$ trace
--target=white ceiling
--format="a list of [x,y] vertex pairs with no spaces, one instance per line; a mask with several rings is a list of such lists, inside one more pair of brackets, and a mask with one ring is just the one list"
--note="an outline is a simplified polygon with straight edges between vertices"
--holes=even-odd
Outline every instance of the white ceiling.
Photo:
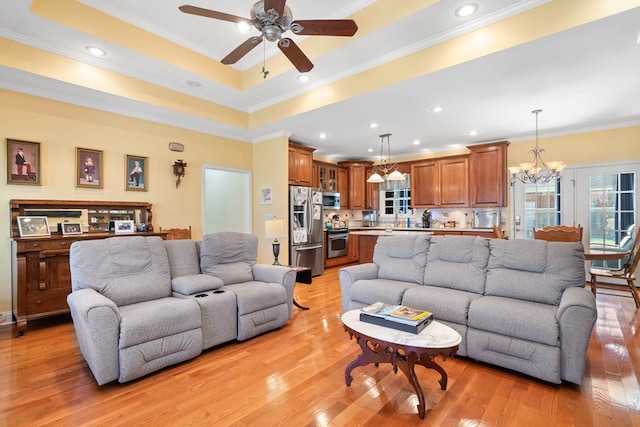
[[[380,151],[379,134],[390,132],[393,157],[448,151],[473,144],[504,139],[512,141],[532,138],[536,119],[530,111],[541,107],[540,136],[640,124],[640,35],[640,6],[631,10],[377,90],[249,129],[108,93],[8,67],[0,55],[0,87],[250,142],[281,134],[290,135],[290,139],[317,148],[316,156],[337,159],[378,159]],[[217,104],[250,113],[306,93],[317,91],[333,83],[533,8],[545,6],[547,0],[473,0],[481,6],[474,16],[459,19],[452,13],[463,0],[441,0],[409,16],[354,39],[340,47],[313,59],[310,83],[299,83],[295,69],[273,75],[246,89],[236,89],[167,61],[163,61],[33,14],[30,1],[0,0],[0,36],[11,40],[106,69]],[[78,0],[84,4],[219,61],[256,31],[240,35],[232,23],[184,14],[177,7],[185,3],[248,18],[253,0]],[[321,19],[346,18],[377,1],[373,0],[287,0],[295,19]],[[282,55],[274,44],[264,42],[233,66],[244,73],[267,58]],[[93,58],[84,51],[86,45],[97,45],[109,51],[107,57]],[[443,105],[444,111],[436,115],[429,110],[433,105]],[[304,37],[289,35],[304,49]],[[202,85],[194,89],[185,82],[197,81]],[[379,123],[377,130],[367,127],[372,120]],[[480,130],[477,136],[466,135],[470,129]],[[322,131],[329,136],[323,141],[317,137]]]

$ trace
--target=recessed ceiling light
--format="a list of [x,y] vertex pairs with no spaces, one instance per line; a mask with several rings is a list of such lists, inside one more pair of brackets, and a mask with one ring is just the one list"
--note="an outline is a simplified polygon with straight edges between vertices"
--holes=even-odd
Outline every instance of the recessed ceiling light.
[[191,87],[201,87],[201,83],[196,81],[190,80],[186,82],[187,85]]
[[378,124],[374,122],[373,122],[369,124],[369,127],[372,128],[377,128],[378,126]]
[[456,16],[461,17],[466,17],[471,15],[477,11],[479,6],[475,3],[469,3],[464,5],[463,5],[456,9],[455,14]]
[[325,139],[327,138],[327,134],[325,133],[320,133],[319,135],[318,133],[318,138],[321,139]]
[[107,52],[103,49],[96,46],[87,46],[86,45],[85,50],[91,54],[91,55],[99,57],[108,55],[107,54]]
[[249,23],[245,22],[238,22],[237,24],[236,22],[236,27],[239,32],[244,33],[248,32],[252,27]]
[[310,80],[310,76],[306,74],[300,74],[302,75],[298,75],[297,78],[300,82],[306,82]]
[[478,130],[471,130],[467,132],[467,135],[472,136],[476,136],[480,133],[479,132]]
[[374,151],[373,148],[368,148],[367,151],[369,152],[373,152]]
[[420,140],[417,140],[417,139],[413,141],[413,145],[418,145],[420,144]]
[[437,113],[441,112],[443,111],[443,107],[438,105],[439,106],[433,106],[431,109],[432,112]]

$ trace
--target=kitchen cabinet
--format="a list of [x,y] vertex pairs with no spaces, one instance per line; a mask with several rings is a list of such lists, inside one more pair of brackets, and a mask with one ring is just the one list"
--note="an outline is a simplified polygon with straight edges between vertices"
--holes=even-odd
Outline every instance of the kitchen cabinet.
[[370,183],[366,182],[366,179],[373,174],[373,167],[368,167],[365,171],[365,186],[366,190],[365,201],[365,209],[371,209],[380,210],[380,187],[378,183]]
[[507,153],[508,141],[466,147],[470,150],[470,164],[469,168],[470,180],[471,207],[501,207],[506,206],[506,195],[508,186],[507,181]]
[[355,162],[350,161],[348,162],[340,162],[339,165],[348,169],[348,177],[349,187],[348,189],[349,197],[347,209],[356,210],[362,210],[366,208],[365,200],[366,198],[366,168],[371,166],[372,162],[355,161]]
[[340,204],[342,209],[347,209],[349,205],[349,179],[348,170],[343,167],[337,167],[337,189],[341,196]]
[[359,239],[359,236],[354,234],[349,234],[347,259],[348,262],[358,262],[359,256],[359,247],[358,243]]
[[455,156],[451,157],[414,162],[411,166],[411,183],[412,207],[417,208],[446,207],[469,207],[469,156]]
[[[70,312],[65,299],[71,291],[71,276],[69,262],[69,249],[72,243],[82,240],[101,239],[115,236],[115,232],[85,232],[80,235],[63,235],[56,232],[58,223],[67,219],[71,222],[79,222],[86,229],[91,230],[91,219],[101,211],[131,212],[135,221],[151,225],[151,203],[129,202],[35,200],[10,200],[11,213],[12,285],[12,308],[19,336],[24,334],[29,320],[61,314]],[[19,237],[16,218],[20,216],[48,216],[52,236],[36,237]],[[164,237],[166,233],[144,232],[135,235],[155,235]]]
[[315,171],[314,176],[317,176],[317,187],[324,191],[333,192],[337,192],[338,179],[337,172],[338,166],[327,163],[314,161]]
[[313,154],[314,148],[293,143],[289,143],[288,156],[288,180],[289,184],[305,186],[311,186],[313,182]]
[[358,263],[361,264],[369,263],[373,262],[373,255],[375,246],[377,242],[379,236],[375,235],[358,235],[358,246],[359,250],[358,257]]

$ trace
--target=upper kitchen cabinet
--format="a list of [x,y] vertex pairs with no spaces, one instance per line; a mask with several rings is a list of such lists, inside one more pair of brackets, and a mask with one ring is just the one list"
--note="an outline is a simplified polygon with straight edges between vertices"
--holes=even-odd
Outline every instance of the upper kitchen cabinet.
[[313,165],[315,170],[314,177],[317,177],[317,184],[314,184],[323,191],[332,192],[337,192],[338,184],[338,179],[337,172],[338,166],[334,164],[326,163],[322,162],[314,161]]
[[343,167],[337,167],[337,192],[341,194],[340,201],[341,209],[347,209],[349,205],[349,179],[348,170]]
[[314,148],[293,143],[289,143],[288,160],[289,165],[288,180],[289,184],[307,186],[311,186],[313,182],[313,154]]
[[507,174],[507,153],[508,141],[466,147],[470,150],[470,180],[471,206],[476,207],[501,207],[506,206]]
[[457,156],[446,158],[425,160],[411,164],[411,183],[412,207],[417,208],[440,207],[469,207],[469,156]]
[[347,162],[339,162],[340,166],[345,167],[348,171],[348,180],[349,184],[348,191],[348,209],[355,210],[362,210],[366,208],[366,169],[372,165],[372,162],[356,161],[351,161]]
[[380,187],[378,183],[372,183],[366,182],[366,179],[373,174],[373,167],[368,167],[365,171],[365,186],[366,190],[365,201],[365,209],[373,209],[378,210],[380,209],[380,205],[379,201],[380,197]]

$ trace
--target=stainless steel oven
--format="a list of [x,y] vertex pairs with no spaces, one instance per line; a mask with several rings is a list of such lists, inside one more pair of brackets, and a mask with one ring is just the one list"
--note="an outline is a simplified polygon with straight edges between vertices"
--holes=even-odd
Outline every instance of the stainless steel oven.
[[335,229],[327,231],[327,258],[334,258],[347,255],[348,243],[348,229]]

